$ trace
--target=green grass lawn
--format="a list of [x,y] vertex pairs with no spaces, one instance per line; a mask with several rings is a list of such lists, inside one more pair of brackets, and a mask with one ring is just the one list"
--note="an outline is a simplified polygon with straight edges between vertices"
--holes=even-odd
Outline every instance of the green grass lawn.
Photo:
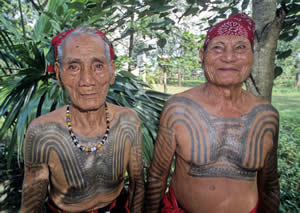
[[299,120],[299,125],[300,123],[300,92],[283,93],[273,92],[272,99],[272,103],[275,108],[279,111],[280,115],[280,116],[284,116],[285,118],[289,118]]

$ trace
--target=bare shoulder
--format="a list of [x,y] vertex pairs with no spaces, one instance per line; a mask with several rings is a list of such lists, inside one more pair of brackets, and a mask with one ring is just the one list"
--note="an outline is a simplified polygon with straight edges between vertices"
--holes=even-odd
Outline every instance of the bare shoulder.
[[277,116],[278,118],[279,116],[279,114],[276,108],[268,101],[262,99],[258,97],[247,91],[245,91],[245,92],[247,96],[248,102],[251,103],[252,107],[251,106],[252,110],[254,108],[265,106],[263,107],[268,111],[273,111]]
[[34,120],[33,120],[29,126],[28,130],[35,127],[36,126],[38,126],[42,124],[49,123],[53,123],[53,122],[62,124],[63,126],[65,123],[65,114],[66,106],[62,107],[46,114],[40,116]]
[[140,120],[137,113],[133,110],[127,107],[120,106],[113,104],[108,104],[108,107],[111,115],[112,120],[116,120],[114,119],[121,120],[127,120],[138,123],[139,125],[140,121]]
[[204,86],[204,84],[202,84],[202,85],[191,88],[175,95],[173,96],[184,97],[189,97],[193,99],[197,97],[202,95],[202,90]]
[[181,107],[184,105],[185,106],[189,106],[192,104],[198,103],[201,98],[202,94],[201,93],[201,88],[204,86],[202,85],[195,87],[187,90],[180,93],[175,94],[171,96],[170,97],[166,102],[165,105],[165,109],[169,107],[170,106],[172,106],[172,108]]

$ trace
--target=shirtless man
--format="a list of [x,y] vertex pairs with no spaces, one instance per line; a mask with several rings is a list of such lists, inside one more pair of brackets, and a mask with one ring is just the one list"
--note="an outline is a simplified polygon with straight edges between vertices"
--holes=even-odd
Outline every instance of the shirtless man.
[[[135,112],[129,109],[106,103],[105,99],[110,85],[114,82],[114,52],[103,32],[94,29],[78,28],[60,34],[51,41],[54,46],[56,61],[54,67],[59,85],[66,90],[70,97],[70,104],[40,117],[33,121],[27,131],[24,146],[24,156],[25,174],[23,187],[21,212],[44,212],[44,203],[48,194],[47,212],[129,212],[142,212],[144,196],[144,183],[142,147],[140,122]],[[124,180],[126,170],[129,176],[129,189],[128,202],[124,195]]]
[[[159,212],[162,205],[162,212],[217,213],[277,212],[279,204],[279,187],[277,169],[278,112],[267,102],[242,89],[243,83],[250,74],[253,61],[254,21],[244,14],[237,14],[211,28],[208,32],[204,46],[200,54],[207,82],[197,87],[171,97],[167,102],[161,116],[159,131],[156,141],[152,165],[150,167],[146,192],[146,206],[147,212]],[[167,180],[174,154],[175,158],[175,168],[168,194],[164,197]]]

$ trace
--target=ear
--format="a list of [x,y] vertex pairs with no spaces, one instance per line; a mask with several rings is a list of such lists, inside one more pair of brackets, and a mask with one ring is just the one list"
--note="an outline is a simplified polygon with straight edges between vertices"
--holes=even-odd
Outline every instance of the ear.
[[110,85],[114,84],[115,80],[115,62],[113,61],[111,61],[111,69],[110,73],[111,71],[110,76]]
[[56,74],[56,78],[58,83],[61,88],[65,88],[63,86],[63,83],[61,79],[60,72],[60,65],[57,61],[56,63],[55,61],[54,70]]

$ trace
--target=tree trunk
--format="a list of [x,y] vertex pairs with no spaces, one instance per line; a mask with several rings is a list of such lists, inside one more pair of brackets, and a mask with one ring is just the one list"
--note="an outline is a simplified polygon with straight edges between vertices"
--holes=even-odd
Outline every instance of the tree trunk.
[[263,99],[271,102],[273,82],[274,78],[274,65],[277,43],[282,25],[286,15],[285,11],[282,9],[276,9],[276,0],[252,0],[253,18],[255,22],[256,26],[255,36],[254,57],[254,62],[252,74],[253,80],[249,78],[246,82],[247,90],[258,96]]
[[164,67],[164,82],[163,80],[164,84],[164,93],[167,93],[167,73]]
[[162,85],[163,83],[164,77],[164,73],[163,69],[161,69],[159,79],[159,84]]
[[298,88],[300,87],[300,73],[296,73],[296,82],[295,87]]
[[182,74],[179,70],[178,75],[178,87],[181,87],[182,85]]
[[[134,41],[134,31],[133,29],[129,29],[131,30],[130,36],[129,47],[129,57],[130,59],[133,55]],[[134,20],[134,13],[132,13],[131,18],[131,24],[133,24]],[[131,72],[131,65],[129,61],[128,66],[128,71]]]

